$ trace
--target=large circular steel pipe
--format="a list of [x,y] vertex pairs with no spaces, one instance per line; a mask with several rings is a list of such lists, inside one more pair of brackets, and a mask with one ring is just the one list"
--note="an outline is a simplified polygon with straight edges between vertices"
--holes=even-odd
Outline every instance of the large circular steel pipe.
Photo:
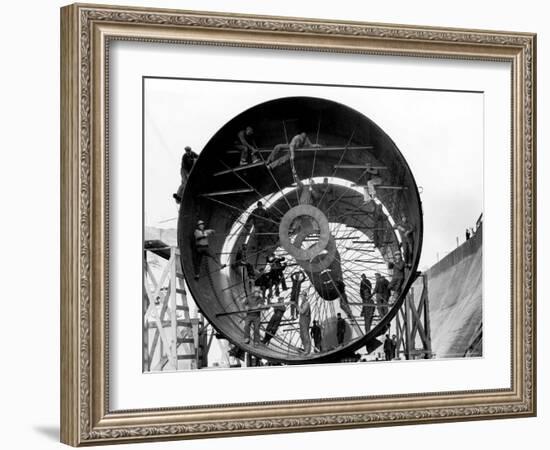
[[[389,136],[369,118],[346,106],[329,100],[307,97],[288,97],[259,104],[232,119],[215,134],[202,151],[188,179],[179,213],[178,236],[182,265],[191,294],[203,313],[217,331],[237,346],[259,357],[288,364],[335,361],[372,342],[385,331],[400,307],[414,279],[422,246],[422,213],[420,197],[413,175],[403,156]],[[361,274],[365,274],[375,288],[375,272],[391,281],[393,264],[399,256],[407,262],[404,281],[386,304],[360,295]],[[304,293],[310,303],[312,320],[316,320],[322,331],[320,345],[306,353],[294,300],[296,292]],[[260,342],[247,342],[244,331],[247,311],[244,301],[254,288],[254,284],[261,285],[266,299],[261,308]],[[242,153],[238,146],[238,133],[249,126],[254,132],[246,137],[260,151],[248,157],[257,162],[240,166]],[[276,284],[265,286],[257,281],[269,274],[273,258],[284,258],[285,266]],[[215,230],[208,238],[208,251],[197,248],[194,234],[199,220],[205,221],[205,229]],[[311,145],[297,146],[292,160],[288,145],[299,133],[306,133]],[[345,321],[344,338],[338,336],[337,315]],[[266,330],[271,330],[270,339],[265,340]],[[258,203],[264,212],[259,216]]]

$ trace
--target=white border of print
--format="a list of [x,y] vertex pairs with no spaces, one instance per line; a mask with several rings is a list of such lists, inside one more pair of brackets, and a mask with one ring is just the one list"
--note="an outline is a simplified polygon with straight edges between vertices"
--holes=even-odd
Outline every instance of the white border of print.
[[[504,388],[510,387],[510,266],[510,204],[510,157],[510,128],[510,67],[504,63],[375,56],[368,56],[281,51],[276,53],[253,49],[114,42],[111,49],[110,158],[110,206],[111,280],[109,302],[110,410],[117,410],[289,400]],[[353,364],[236,370],[215,370],[147,375],[141,373],[141,239],[142,201],[138,193],[142,193],[141,124],[141,87],[143,75],[180,77],[238,79],[295,82],[473,90],[485,91],[484,225],[484,357],[475,359],[419,361],[405,363]],[[229,91],[225,102],[220,99],[220,108],[231,102]]]

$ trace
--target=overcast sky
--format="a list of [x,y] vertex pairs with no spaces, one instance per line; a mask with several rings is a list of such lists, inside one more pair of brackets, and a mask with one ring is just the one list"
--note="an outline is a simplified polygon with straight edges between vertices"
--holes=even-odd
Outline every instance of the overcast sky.
[[184,146],[189,145],[199,154],[208,141],[224,124],[243,111],[259,103],[286,96],[314,96],[343,103],[370,118],[390,136],[407,160],[421,192],[424,216],[424,230],[422,256],[419,267],[423,271],[456,246],[456,236],[462,244],[466,227],[473,227],[483,208],[483,94],[473,93],[394,90],[390,89],[279,85],[185,80],[147,79],[145,85],[145,143],[144,147],[145,197],[145,226],[176,228],[177,207],[172,197],[180,182],[179,167]]

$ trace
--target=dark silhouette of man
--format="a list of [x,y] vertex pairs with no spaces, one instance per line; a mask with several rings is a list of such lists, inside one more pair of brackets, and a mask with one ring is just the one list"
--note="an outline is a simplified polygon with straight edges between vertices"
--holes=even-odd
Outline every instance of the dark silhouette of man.
[[315,349],[320,352],[322,351],[322,332],[317,320],[314,320],[311,329],[311,335],[313,339]]
[[340,345],[344,343],[344,341],[346,329],[345,324],[346,326],[345,320],[342,318],[340,313],[338,313],[337,316],[336,330],[337,332],[337,339],[338,345]]
[[184,154],[182,156],[180,171],[181,178],[181,182],[177,192],[173,194],[173,198],[175,199],[177,204],[181,203],[185,186],[190,173],[198,156],[195,152],[192,151],[191,147],[186,146],[184,150]]
[[379,273],[375,273],[375,277],[376,281],[374,291],[376,302],[378,306],[378,311],[380,316],[383,317],[387,312],[387,306],[390,296],[389,283],[387,279]]
[[372,292],[372,285],[370,281],[365,274],[361,274],[360,291],[360,296],[362,300],[363,305],[362,310],[362,314],[364,318],[365,322],[365,333],[367,334],[371,329],[375,306],[374,302],[372,300],[373,293]]

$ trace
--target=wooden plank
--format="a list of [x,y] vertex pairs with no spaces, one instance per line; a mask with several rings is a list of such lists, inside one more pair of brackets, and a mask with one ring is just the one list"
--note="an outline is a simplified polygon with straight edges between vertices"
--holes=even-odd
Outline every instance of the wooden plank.
[[408,188],[404,186],[400,186],[382,185],[375,185],[375,189],[379,189],[394,190],[408,190]]
[[411,340],[415,341],[414,340],[416,336],[416,329],[419,333],[424,347],[427,340],[423,327],[414,302],[414,298],[410,295],[408,298],[410,310],[413,320],[414,324],[413,329],[414,329],[414,333],[411,332]]
[[[178,319],[177,321],[177,325],[183,327],[190,328],[192,327],[192,323],[190,320]],[[161,321],[160,322],[160,327],[163,328],[171,327],[172,325],[171,320],[163,320]],[[148,322],[148,328],[158,328],[159,324],[155,321],[151,322]]]
[[382,166],[364,165],[341,164],[338,164],[334,165],[334,168],[349,169],[361,169],[384,170],[388,168],[386,166]]
[[201,196],[206,197],[217,196],[226,195],[230,195],[246,193],[254,192],[254,189],[244,188],[243,189],[239,189],[227,190],[219,191],[203,194],[201,194]]
[[[157,348],[160,336],[158,329],[155,332],[153,339],[153,342],[150,348],[149,354],[148,367],[147,371],[151,371],[151,363],[153,359],[155,351]],[[146,327],[147,333],[150,327]]]
[[425,332],[427,340],[426,341],[426,348],[430,355],[432,355],[431,336],[431,327],[429,309],[428,281],[427,275],[423,273],[422,277],[423,281],[423,291],[421,301],[423,302],[424,310],[424,316]]
[[[370,146],[344,146],[308,147],[300,148],[294,150],[298,153],[302,152],[321,151],[330,151],[355,150],[370,150],[374,148],[371,144]],[[267,154],[271,153],[274,149],[258,149],[257,151],[263,154]],[[239,150],[228,150],[227,153],[230,154],[239,154],[242,152]]]
[[233,173],[256,167],[265,166],[265,164],[263,161],[259,162],[258,162],[250,164],[239,166],[214,173],[213,176],[218,176],[226,174]]
[[405,302],[404,308],[405,310],[404,324],[405,344],[405,357],[408,361],[409,360],[411,355],[411,351],[410,330],[410,314],[408,305],[406,301]]

